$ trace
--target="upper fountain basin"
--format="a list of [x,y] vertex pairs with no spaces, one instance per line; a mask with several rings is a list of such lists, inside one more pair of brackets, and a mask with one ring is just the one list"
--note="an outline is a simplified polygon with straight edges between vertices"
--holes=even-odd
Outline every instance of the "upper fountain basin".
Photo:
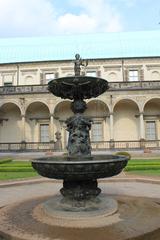
[[92,156],[77,156],[73,157],[65,156],[46,157],[33,160],[32,161],[32,165],[35,170],[41,175],[45,177],[57,179],[72,180],[76,181],[80,180],[88,180],[102,178],[110,177],[119,174],[122,170],[127,164],[129,158],[124,156],[106,155],[96,155]]
[[106,80],[100,78],[85,76],[71,76],[67,77],[59,78],[51,80],[48,84],[48,90],[54,94],[55,96],[60,97],[64,99],[71,99],[69,100],[78,99],[88,99],[94,97],[96,97],[103,93],[109,88],[108,83]]

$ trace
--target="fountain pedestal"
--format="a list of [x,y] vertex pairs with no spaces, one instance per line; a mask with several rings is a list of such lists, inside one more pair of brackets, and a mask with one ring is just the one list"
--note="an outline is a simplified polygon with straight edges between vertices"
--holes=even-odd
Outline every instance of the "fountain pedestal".
[[97,180],[92,180],[76,181],[72,181],[64,180],[63,183],[63,187],[60,191],[62,195],[66,198],[68,198],[74,200],[80,201],[85,199],[87,200],[92,199],[99,195],[101,191],[101,190],[98,186]]

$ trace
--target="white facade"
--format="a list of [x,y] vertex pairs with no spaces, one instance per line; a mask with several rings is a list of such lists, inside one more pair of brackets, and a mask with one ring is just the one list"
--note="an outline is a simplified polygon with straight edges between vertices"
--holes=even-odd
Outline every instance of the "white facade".
[[[123,141],[125,145],[130,141],[135,142],[135,147],[138,147],[142,139],[159,141],[160,137],[160,115],[159,111],[160,107],[160,58],[133,58],[129,59],[99,59],[90,60],[87,68],[82,69],[82,74],[89,75],[94,75],[108,80],[110,88],[107,92],[95,99],[91,99],[87,101],[88,108],[85,114],[93,119],[93,127],[91,133],[91,140],[95,142],[97,141],[104,145],[104,142],[115,142]],[[73,75],[73,61],[48,62],[15,64],[0,64],[0,143],[43,142],[51,142],[55,141],[55,132],[60,131],[62,135],[62,141],[64,149],[66,145],[67,133],[65,129],[65,121],[67,117],[72,115],[69,101],[58,98],[47,92],[46,85],[50,78],[57,77],[61,77]]]

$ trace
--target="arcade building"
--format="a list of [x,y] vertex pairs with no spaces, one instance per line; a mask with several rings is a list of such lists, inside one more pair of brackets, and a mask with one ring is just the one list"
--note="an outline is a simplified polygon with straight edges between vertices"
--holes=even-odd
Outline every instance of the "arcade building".
[[87,108],[85,115],[91,117],[93,121],[92,128],[90,133],[92,146],[93,149],[127,149],[156,148],[160,148],[160,35],[160,31],[139,31],[137,32],[105,33],[47,37],[41,38],[16,38],[0,39],[0,151],[23,150],[53,150],[55,146],[57,131],[61,136],[62,150],[66,149],[68,135],[65,124],[66,119],[73,114],[70,108],[70,101],[58,98],[47,91],[47,83],[52,79],[61,77],[74,75],[74,58],[76,53],[79,53],[84,60],[88,59],[88,66],[81,69],[81,75],[100,77],[109,81],[109,90],[97,98],[87,100]]

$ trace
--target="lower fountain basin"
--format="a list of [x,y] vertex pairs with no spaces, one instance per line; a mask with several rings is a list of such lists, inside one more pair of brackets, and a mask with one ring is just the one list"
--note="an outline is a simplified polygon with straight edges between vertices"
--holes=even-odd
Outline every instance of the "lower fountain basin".
[[35,170],[42,176],[50,178],[67,180],[68,181],[80,181],[96,179],[101,178],[111,177],[116,175],[120,173],[127,164],[129,158],[124,156],[106,155],[97,155],[93,156],[80,156],[70,157],[66,156],[48,157],[41,158],[33,160],[32,161],[32,165]]

